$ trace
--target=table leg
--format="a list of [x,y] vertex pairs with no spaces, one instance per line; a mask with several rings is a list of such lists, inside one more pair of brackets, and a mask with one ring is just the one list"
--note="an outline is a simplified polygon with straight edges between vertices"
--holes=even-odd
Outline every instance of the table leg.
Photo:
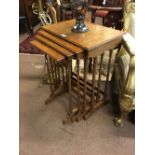
[[55,89],[57,88],[55,76],[55,73],[53,61],[50,57],[51,72],[53,80],[53,84]]
[[54,62],[56,63],[56,67],[58,79],[58,85],[62,84],[61,83],[60,75],[60,71],[59,67],[60,69],[59,64],[61,62]]
[[88,62],[88,57],[87,55],[84,59],[84,84],[83,97],[83,114],[86,113],[86,107],[87,101],[86,101],[87,87],[87,76]]
[[[100,59],[100,65],[99,65],[98,87],[97,88],[96,102],[98,102],[100,98],[100,84],[101,84],[101,68],[102,68],[103,56],[104,56],[104,54],[102,54]],[[105,95],[103,94],[103,95]],[[103,92],[104,93],[104,92]]]
[[45,104],[51,103],[50,102],[51,100],[53,95],[53,91],[52,82],[50,69],[49,64],[50,63],[47,55],[45,55],[45,59],[47,60],[47,69],[49,82],[50,88],[50,93],[49,97],[45,100]]
[[80,66],[79,61],[80,61],[78,55],[77,57],[77,61],[76,59],[77,67],[77,103],[78,113],[77,122],[79,120],[80,116],[81,109],[80,102],[80,74],[79,76],[80,72],[80,68],[79,64]]
[[93,69],[92,82],[92,92],[91,105],[91,109],[95,108],[94,107],[95,102],[94,104],[95,98],[95,87],[96,73],[96,67],[97,57],[96,57],[94,58],[93,59]]
[[50,88],[52,94],[53,91],[52,82],[50,68],[49,63],[50,63],[47,55],[45,55],[45,59],[47,60],[47,68],[49,81],[50,83]]
[[71,101],[72,103],[71,98],[71,75],[72,65],[71,67],[72,63],[71,58],[69,58],[68,63],[68,86],[69,100],[69,116],[72,112],[72,104]]
[[108,67],[107,72],[106,81],[104,91],[104,100],[103,98],[104,102],[106,102],[107,92],[108,84],[110,72],[111,66],[112,56],[113,50],[108,51],[110,52],[109,57]]
[[[61,84],[60,74],[59,70],[60,66],[59,66],[58,62],[54,62],[56,63],[52,62],[55,61],[48,57],[46,58],[47,60],[47,66],[48,76],[50,83],[50,89],[51,91],[49,97],[46,99],[45,104],[47,104],[51,102],[54,97],[64,92],[65,90],[64,84]],[[58,74],[58,78],[56,78],[60,81],[56,81],[54,75],[57,76],[56,74]],[[59,87],[57,87],[57,83],[55,82],[59,82],[58,85],[59,83]],[[55,65],[56,70],[53,69],[53,66]],[[55,72],[57,69],[57,73]]]
[[63,83],[64,85],[65,83],[65,78],[64,67],[63,62],[61,62],[61,66],[62,76],[61,75]]
[[57,70],[56,61],[53,60],[53,65],[54,69],[55,79],[56,88],[58,88],[59,83],[58,82]]
[[67,63],[66,70],[67,81],[68,89],[68,102],[69,100],[68,105],[69,109],[68,107],[68,113],[67,111],[68,114],[66,119],[65,120],[64,119],[62,123],[64,124],[73,122],[73,115],[74,117],[73,113],[74,114],[72,106],[72,95],[71,97],[72,93],[72,83],[71,85],[72,81],[71,79],[72,77],[72,60],[73,59],[69,58]]
[[92,58],[89,58],[88,70],[90,74],[92,71]]

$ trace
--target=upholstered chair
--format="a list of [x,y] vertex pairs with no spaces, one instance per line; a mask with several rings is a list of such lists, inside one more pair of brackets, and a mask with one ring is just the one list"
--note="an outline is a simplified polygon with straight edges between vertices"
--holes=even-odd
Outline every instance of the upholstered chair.
[[117,117],[115,117],[114,122],[116,126],[122,127],[124,123],[124,121],[129,112],[135,110],[135,43],[134,39],[135,35],[134,29],[135,25],[135,12],[134,14],[135,9],[134,2],[132,2],[128,0],[125,1],[124,14],[124,29],[127,33],[124,35],[120,51],[117,54],[115,62],[113,78],[114,84],[112,87],[113,91],[117,96],[117,102],[119,106],[120,110],[120,115]]

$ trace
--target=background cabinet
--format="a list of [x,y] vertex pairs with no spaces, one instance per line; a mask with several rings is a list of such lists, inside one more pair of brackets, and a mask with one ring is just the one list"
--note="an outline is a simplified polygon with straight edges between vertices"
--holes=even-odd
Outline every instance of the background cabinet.
[[39,21],[37,15],[34,14],[32,10],[32,3],[37,0],[19,0],[19,17],[22,16],[23,16],[27,19],[25,21],[27,25],[30,32],[31,33],[33,33],[33,26],[35,26]]

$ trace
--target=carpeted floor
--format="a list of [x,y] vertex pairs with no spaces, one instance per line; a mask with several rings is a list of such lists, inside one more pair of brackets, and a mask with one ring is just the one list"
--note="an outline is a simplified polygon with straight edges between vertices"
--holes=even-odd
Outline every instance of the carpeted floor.
[[135,129],[134,125],[130,122],[126,121],[124,128],[116,128],[113,124],[113,114],[111,104],[109,104],[99,110],[92,116],[86,121],[81,121],[78,123],[67,125],[63,125],[62,122],[66,115],[67,101],[67,94],[64,94],[54,99],[48,106],[43,103],[49,94],[49,89],[48,85],[40,87],[40,82],[43,71],[44,63],[44,58],[42,55],[24,54],[20,54],[20,93],[20,104],[19,102],[20,110],[20,155],[134,155],[135,147],[135,137],[134,133]]
[[[134,125],[130,121],[126,121],[124,128],[116,128],[113,124],[113,113],[112,109],[111,104],[104,107],[99,110],[92,116],[86,121],[81,121],[78,123],[67,125],[62,125],[62,120],[66,117],[67,101],[67,94],[64,94],[54,99],[53,102],[48,105],[43,104],[45,100],[49,94],[49,86],[47,85],[40,87],[41,78],[43,74],[44,60],[44,56],[37,54],[26,54],[20,53],[20,63],[19,61],[20,69],[20,101],[19,105],[20,115],[19,113],[20,119],[20,155],[134,155],[135,147],[135,129]],[[25,34],[20,36],[20,43],[29,36]],[[102,20],[98,18],[97,19],[96,23],[101,24]],[[89,15],[88,20],[90,21]]]

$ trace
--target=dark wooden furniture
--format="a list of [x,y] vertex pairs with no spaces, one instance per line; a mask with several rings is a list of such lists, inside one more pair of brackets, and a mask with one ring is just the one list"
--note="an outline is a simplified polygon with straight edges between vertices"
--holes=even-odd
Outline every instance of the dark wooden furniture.
[[31,34],[33,33],[33,26],[37,24],[39,21],[37,15],[33,14],[32,7],[32,3],[37,0],[19,0],[19,16],[23,16],[26,17],[26,21],[28,26],[28,28]]
[[23,30],[26,30],[30,35],[31,33],[31,32],[28,26],[28,24],[26,16],[19,16],[19,32],[23,32]]
[[[75,19],[62,22],[44,26],[37,32],[36,37],[32,44],[40,49],[49,56],[48,70],[50,82],[51,92],[50,96],[46,102],[49,103],[54,96],[58,94],[62,87],[64,91],[67,83],[68,87],[67,88],[69,96],[69,108],[67,118],[63,123],[69,122],[78,121],[83,118],[86,119],[94,112],[99,108],[107,103],[107,89],[109,81],[109,77],[113,50],[115,48],[119,45],[122,39],[123,32],[87,22],[84,23],[89,27],[89,31],[85,33],[74,33],[70,30],[75,23]],[[109,50],[109,59],[107,75],[105,81],[100,80],[102,76],[101,69],[105,50]],[[88,61],[91,57],[93,61],[93,71],[91,76],[91,80],[88,81]],[[80,60],[84,60],[84,74],[82,77],[80,74]],[[75,60],[77,69],[76,72],[73,72],[72,64],[72,60]],[[96,75],[97,67],[97,57],[100,56],[98,76]]]
[[70,0],[61,0],[60,13],[60,20],[62,21],[70,19],[73,19],[73,12],[71,8],[71,5]]
[[103,22],[102,22],[104,26],[113,27],[117,29],[121,30],[123,25],[122,23],[123,11],[123,4],[121,0],[95,0],[93,4],[93,5],[90,6],[91,12],[92,10],[91,20],[94,24],[95,20],[96,17],[101,17],[103,20]]

